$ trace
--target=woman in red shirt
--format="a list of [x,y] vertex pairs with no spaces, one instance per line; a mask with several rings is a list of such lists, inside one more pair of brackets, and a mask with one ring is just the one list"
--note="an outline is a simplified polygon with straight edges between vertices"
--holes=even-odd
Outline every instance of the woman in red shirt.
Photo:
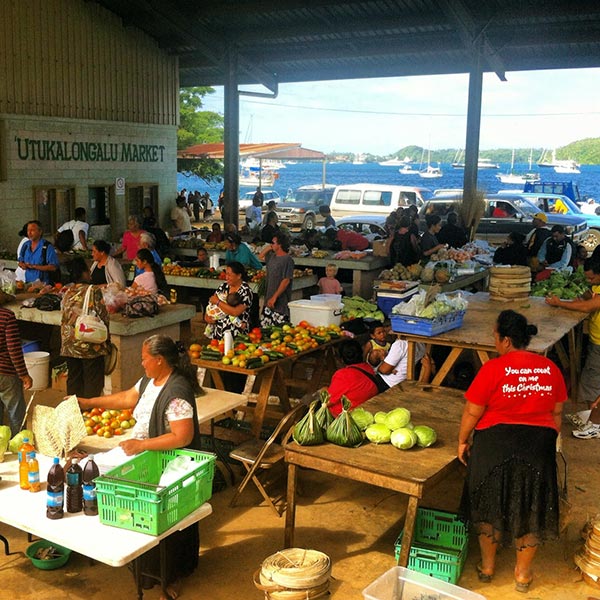
[[480,582],[490,582],[494,573],[496,552],[499,543],[508,544],[514,540],[516,551],[515,581],[517,591],[528,592],[533,577],[531,567],[538,546],[546,539],[558,537],[558,491],[556,471],[556,437],[560,430],[562,407],[567,395],[566,387],[561,373],[555,364],[545,357],[526,351],[532,336],[537,333],[537,328],[527,322],[525,317],[511,310],[500,312],[494,331],[495,344],[499,357],[486,362],[465,394],[466,402],[461,422],[458,444],[458,458],[468,469],[461,504],[461,513],[478,535],[482,559],[477,568]]

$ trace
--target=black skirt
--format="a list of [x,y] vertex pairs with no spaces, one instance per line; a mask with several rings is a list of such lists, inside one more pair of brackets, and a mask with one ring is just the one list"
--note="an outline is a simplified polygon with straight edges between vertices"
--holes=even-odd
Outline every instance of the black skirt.
[[476,534],[488,535],[498,542],[508,545],[516,541],[518,547],[535,546],[547,539],[557,539],[559,531],[559,507],[556,465],[556,443],[557,433],[553,428],[534,426],[501,424],[490,428],[474,432],[473,441],[461,503],[460,513],[463,520],[469,523]]

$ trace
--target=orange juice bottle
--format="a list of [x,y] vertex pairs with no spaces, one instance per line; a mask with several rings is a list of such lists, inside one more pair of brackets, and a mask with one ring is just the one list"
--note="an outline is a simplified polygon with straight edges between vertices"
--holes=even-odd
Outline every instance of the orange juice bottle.
[[35,447],[29,442],[29,438],[23,438],[23,442],[18,451],[19,465],[19,478],[20,488],[24,490],[29,490],[29,484],[28,477],[29,479],[28,463],[29,459],[35,456]]
[[39,492],[41,489],[39,469],[39,463],[36,457],[36,453],[34,451],[31,458],[27,461],[28,469],[28,474],[29,492]]

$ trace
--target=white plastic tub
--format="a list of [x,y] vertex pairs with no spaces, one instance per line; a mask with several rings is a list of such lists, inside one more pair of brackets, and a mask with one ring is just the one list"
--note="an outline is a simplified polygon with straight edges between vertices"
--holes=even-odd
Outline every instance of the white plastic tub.
[[289,303],[290,315],[291,324],[296,325],[302,321],[305,321],[313,326],[340,325],[343,306],[341,302],[337,303],[326,302],[307,300],[297,300]]
[[403,567],[396,566],[386,572],[363,590],[363,596],[365,600],[411,600],[423,598],[430,600],[486,600],[484,596],[460,587]]
[[332,303],[336,304],[340,304],[342,300],[342,294],[317,294],[310,296],[310,300],[315,301]]

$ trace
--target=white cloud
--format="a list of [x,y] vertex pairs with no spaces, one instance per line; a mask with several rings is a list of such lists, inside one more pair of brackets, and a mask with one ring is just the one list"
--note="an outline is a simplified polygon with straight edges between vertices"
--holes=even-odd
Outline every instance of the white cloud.
[[[252,142],[301,142],[304,147],[327,151],[369,152],[384,155],[410,144],[440,148],[465,146],[468,79],[466,75],[439,76],[371,79],[282,84],[278,98],[272,100],[242,96],[240,103],[240,140],[244,141],[251,120]],[[507,72],[507,82],[502,82],[492,73],[484,74],[480,148],[541,147],[561,146],[586,137],[600,137],[600,115],[596,103],[600,90],[600,69],[518,72]],[[223,89],[217,87],[217,93],[206,99],[206,109],[223,112]]]

